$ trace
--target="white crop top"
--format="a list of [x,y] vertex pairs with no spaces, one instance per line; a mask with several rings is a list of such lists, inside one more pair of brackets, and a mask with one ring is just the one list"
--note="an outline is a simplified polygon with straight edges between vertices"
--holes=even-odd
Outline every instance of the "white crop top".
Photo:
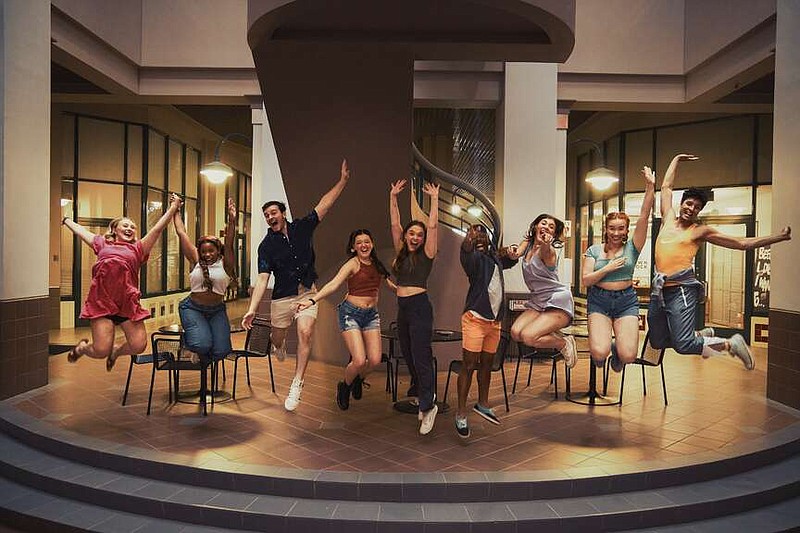
[[[224,268],[222,257],[214,263],[208,266],[209,276],[212,283],[212,292],[216,294],[224,296],[231,280]],[[199,262],[190,273],[190,289],[192,293],[202,293],[207,291],[203,284],[204,280],[203,270]]]

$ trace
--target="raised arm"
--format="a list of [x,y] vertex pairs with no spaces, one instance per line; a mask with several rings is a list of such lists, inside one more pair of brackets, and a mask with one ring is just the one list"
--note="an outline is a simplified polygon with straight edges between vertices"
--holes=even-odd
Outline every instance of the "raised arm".
[[336,184],[322,197],[315,208],[319,220],[323,219],[329,210],[338,198],[346,185],[350,175],[349,167],[348,167],[346,159],[343,159],[340,172],[340,177]]
[[223,265],[227,273],[230,275],[235,272],[236,267],[234,247],[236,236],[237,209],[233,198],[228,198],[227,205],[227,221],[225,231]]
[[171,197],[170,205],[168,209],[160,218],[154,226],[141,239],[141,243],[144,254],[146,257],[163,231],[179,210],[182,203],[181,198],[174,194]]
[[259,304],[263,297],[267,287],[270,276],[270,272],[265,272],[261,273],[258,273],[255,285],[252,292],[249,305],[248,310],[244,315],[242,319],[242,327],[248,330],[252,328],[252,323],[256,313]]
[[791,240],[791,228],[787,226],[782,229],[779,233],[769,236],[744,238],[731,236],[718,231],[714,228],[707,226],[703,226],[704,232],[701,236],[701,238],[713,244],[727,248],[742,250],[750,250],[784,241]]
[[93,241],[96,235],[68,217],[64,217],[61,224],[65,226],[89,246],[93,246]]
[[402,225],[400,221],[400,216],[397,197],[404,188],[406,184],[406,180],[399,180],[391,183],[390,196],[390,225],[393,243],[396,252],[399,252],[403,245],[403,232]]
[[319,301],[336,291],[342,284],[346,280],[356,272],[359,267],[357,258],[354,257],[344,263],[335,276],[318,291],[315,296],[313,301],[310,299],[306,299],[298,303],[297,308],[298,312],[310,307]]
[[425,253],[431,259],[435,257],[438,249],[438,215],[439,207],[438,203],[439,193],[439,185],[435,185],[431,183],[425,183],[423,186],[423,192],[430,196],[430,212],[428,217],[427,230],[427,235],[425,245]]
[[661,215],[664,220],[674,218],[675,216],[672,206],[672,197],[674,181],[676,177],[678,165],[681,161],[695,161],[699,159],[697,156],[689,154],[678,154],[671,161],[665,174],[661,189]]
[[195,245],[188,236],[181,213],[178,211],[173,215],[173,220],[177,236],[178,236],[181,250],[185,258],[193,265],[199,262],[199,254]]
[[655,193],[655,176],[652,170],[648,166],[644,166],[641,173],[645,181],[645,193],[636,225],[633,236],[633,243],[637,251],[641,251],[644,245],[647,235],[647,230],[649,221],[654,203]]

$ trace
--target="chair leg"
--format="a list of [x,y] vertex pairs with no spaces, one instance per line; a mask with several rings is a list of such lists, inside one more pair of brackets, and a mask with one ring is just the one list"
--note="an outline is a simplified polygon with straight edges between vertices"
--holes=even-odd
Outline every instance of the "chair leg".
[[222,378],[223,382],[226,382],[226,376],[225,359],[220,360],[220,362],[222,369]]
[[641,367],[642,376],[643,390],[643,394],[645,397],[647,393],[646,388],[646,382],[644,365],[640,365]]
[[397,402],[399,382],[399,365],[400,367],[399,360],[396,366],[395,367],[394,377],[393,398],[393,402]]
[[249,366],[249,358],[246,354],[245,357],[246,372],[248,387],[251,387],[250,373]]
[[512,388],[512,395],[515,394],[516,390],[517,381],[521,359],[522,355],[519,352],[517,359],[516,367],[515,369],[514,380]]
[[665,377],[663,363],[663,358],[660,366],[659,364],[661,371],[662,387],[664,398],[664,402],[666,407],[668,404],[666,386],[665,381]]
[[533,358],[532,354],[529,360],[529,371],[527,379],[526,387],[530,387],[533,365]]
[[272,392],[275,393],[275,385],[274,380],[273,369],[271,359],[271,355],[268,354],[267,357],[270,375],[271,384]]
[[121,405],[123,406],[125,405],[129,389],[129,385],[132,373],[134,363],[133,361],[135,357],[133,354],[130,358],[130,363],[125,387]]
[[551,376],[551,381],[554,386],[554,399],[558,400],[558,385],[557,366],[557,362],[555,358],[552,359]]
[[147,410],[146,414],[149,416],[151,411],[151,407],[152,397],[156,367],[156,362],[154,361],[151,374],[151,378],[149,392]]
[[234,372],[233,382],[232,399],[236,400],[236,387],[238,372],[237,373],[238,367],[238,356],[234,361],[234,368],[233,372]]
[[624,385],[625,375],[626,369],[628,365],[624,365],[623,368],[621,378],[619,397],[619,401],[620,407],[622,404],[623,395],[624,389]]
[[503,386],[504,396],[506,411],[507,412],[511,411],[510,410],[508,398],[507,388],[505,375],[503,366],[501,366],[500,369]]
[[603,395],[607,395],[607,391],[609,376],[609,367],[608,358],[604,361],[603,372]]

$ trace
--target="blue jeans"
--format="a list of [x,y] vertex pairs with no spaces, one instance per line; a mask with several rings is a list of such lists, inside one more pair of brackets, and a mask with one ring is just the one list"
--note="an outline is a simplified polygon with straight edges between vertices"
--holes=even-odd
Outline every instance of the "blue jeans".
[[588,291],[587,310],[588,314],[597,313],[603,314],[612,320],[626,316],[638,316],[639,312],[639,302],[634,288],[630,287],[620,290],[608,290],[595,286],[591,286]]
[[211,355],[216,360],[221,359],[228,355],[232,349],[230,335],[230,325],[224,302],[214,306],[201,305],[193,301],[190,296],[179,303],[179,312],[184,333],[184,342],[187,349],[196,353],[202,358],[208,359]]
[[704,340],[695,334],[695,315],[699,302],[699,286],[669,286],[662,289],[663,308],[657,299],[652,298],[648,310],[648,322],[651,347],[658,349],[670,347],[682,354],[702,354]]

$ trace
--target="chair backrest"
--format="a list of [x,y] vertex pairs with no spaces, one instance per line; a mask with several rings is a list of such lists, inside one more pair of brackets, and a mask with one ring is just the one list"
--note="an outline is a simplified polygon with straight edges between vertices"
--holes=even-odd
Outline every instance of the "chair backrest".
[[500,339],[497,350],[494,355],[491,371],[499,371],[502,367],[504,363],[510,343],[510,334],[505,331],[500,331]]
[[666,350],[665,348],[658,349],[651,346],[650,341],[650,335],[649,330],[645,337],[641,352],[639,359],[640,359],[650,365],[657,366],[661,364]]
[[265,356],[269,353],[271,346],[271,323],[263,320],[255,319],[252,324],[252,328],[248,332],[245,344],[245,351],[254,354],[261,356]]
[[156,332],[151,335],[151,339],[153,358],[153,362],[158,362],[168,360],[173,362],[178,360],[180,356],[182,348],[182,336],[165,334]]

